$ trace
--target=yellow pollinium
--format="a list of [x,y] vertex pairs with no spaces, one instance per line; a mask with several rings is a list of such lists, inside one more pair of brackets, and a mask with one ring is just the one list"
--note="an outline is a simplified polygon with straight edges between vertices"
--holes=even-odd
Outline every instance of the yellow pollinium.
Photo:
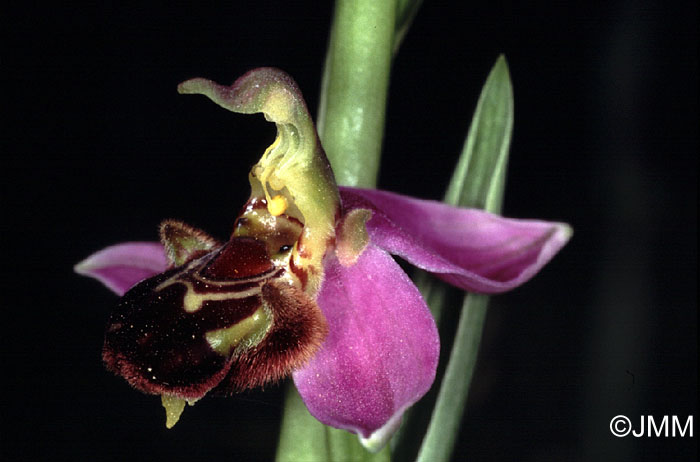
[[281,195],[277,195],[268,200],[268,210],[272,216],[278,216],[284,213],[287,209],[288,203],[285,197]]

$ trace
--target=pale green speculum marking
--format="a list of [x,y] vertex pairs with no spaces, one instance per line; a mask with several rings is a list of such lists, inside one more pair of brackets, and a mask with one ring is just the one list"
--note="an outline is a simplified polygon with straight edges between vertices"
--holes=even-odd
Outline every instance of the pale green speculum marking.
[[257,310],[249,317],[229,327],[207,332],[205,337],[211,348],[220,354],[228,357],[233,351],[240,349],[246,350],[258,344],[264,337],[272,324],[272,316],[268,309],[262,307]]

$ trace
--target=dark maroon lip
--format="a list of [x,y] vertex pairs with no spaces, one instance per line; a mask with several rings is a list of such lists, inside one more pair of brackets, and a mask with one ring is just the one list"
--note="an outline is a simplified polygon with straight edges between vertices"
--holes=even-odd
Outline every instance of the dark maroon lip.
[[[151,394],[169,394],[191,399],[199,398],[215,387],[218,393],[229,393],[260,385],[282,378],[309,359],[320,345],[327,331],[325,320],[315,302],[301,291],[280,280],[286,272],[285,267],[277,267],[267,253],[264,242],[248,237],[234,237],[228,243],[206,254],[139,283],[125,294],[111,313],[105,335],[103,357],[108,369],[123,377],[135,388]],[[229,357],[214,350],[207,340],[207,333],[236,325],[262,308],[273,319],[257,344],[242,350],[235,349]],[[186,295],[196,300],[196,305],[186,304]]]
[[[248,276],[229,281],[203,281],[197,277],[226,253],[226,246],[204,257],[141,282],[127,292],[122,298],[112,313],[106,330],[103,357],[108,368],[123,377],[136,388],[149,393],[168,393],[191,397],[199,397],[218,384],[228,371],[230,360],[212,349],[205,337],[207,332],[232,326],[253,314],[262,304],[261,292],[253,290],[272,277],[277,277],[282,273],[269,263],[265,264],[260,252],[265,246],[247,238],[233,244],[239,252],[246,247],[251,249],[252,258],[237,260],[240,264],[238,272]],[[210,294],[231,293],[233,298],[222,300],[204,300],[198,310],[190,312],[184,309],[184,298],[191,286],[197,294]],[[264,274],[252,274],[250,260],[256,265],[252,268],[265,268]],[[224,286],[220,282],[241,282]],[[258,281],[246,283],[250,278]]]

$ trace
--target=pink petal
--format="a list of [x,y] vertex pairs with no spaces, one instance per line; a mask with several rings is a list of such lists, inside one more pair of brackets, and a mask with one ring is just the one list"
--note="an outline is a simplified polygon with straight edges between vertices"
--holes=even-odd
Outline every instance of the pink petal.
[[383,191],[341,187],[341,196],[344,209],[369,208],[374,214],[367,224],[371,242],[389,252],[400,256],[416,266],[436,274],[446,281],[466,290],[485,293],[499,293],[515,288],[531,278],[565,245],[573,232],[568,224],[531,220],[508,219],[476,209],[460,209],[439,202],[415,199]]
[[98,251],[76,265],[74,269],[77,273],[97,279],[114,292],[121,296],[134,285],[142,280],[166,270],[168,262],[163,246],[156,242],[129,242],[114,245]]
[[433,382],[439,354],[439,339],[434,321],[420,294],[409,278],[386,252],[370,244],[353,266],[343,267],[334,256],[325,265],[325,276],[317,301],[329,323],[329,334],[320,350],[306,366],[294,373],[294,381],[305,403],[312,415],[325,424],[355,432],[364,438],[363,442],[377,449],[384,445],[399,422],[403,411],[425,394]]

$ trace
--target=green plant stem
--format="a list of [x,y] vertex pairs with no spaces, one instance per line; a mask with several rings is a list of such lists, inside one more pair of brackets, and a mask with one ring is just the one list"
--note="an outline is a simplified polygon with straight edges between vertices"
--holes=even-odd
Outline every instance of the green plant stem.
[[337,0],[322,81],[321,95],[317,126],[321,140],[339,184],[350,186],[372,187],[376,185],[382,145],[390,70],[393,51],[396,7],[395,0]]
[[354,461],[361,462],[390,462],[390,453],[388,445],[381,451],[375,454],[370,453],[360,444],[357,436],[349,432],[328,427],[311,416],[291,381],[287,386],[283,419],[276,457],[276,462],[337,462]]
[[332,460],[326,436],[325,426],[310,415],[292,382],[288,382],[285,396],[285,405],[281,431],[277,449],[276,461],[281,462],[288,462],[324,460]]

